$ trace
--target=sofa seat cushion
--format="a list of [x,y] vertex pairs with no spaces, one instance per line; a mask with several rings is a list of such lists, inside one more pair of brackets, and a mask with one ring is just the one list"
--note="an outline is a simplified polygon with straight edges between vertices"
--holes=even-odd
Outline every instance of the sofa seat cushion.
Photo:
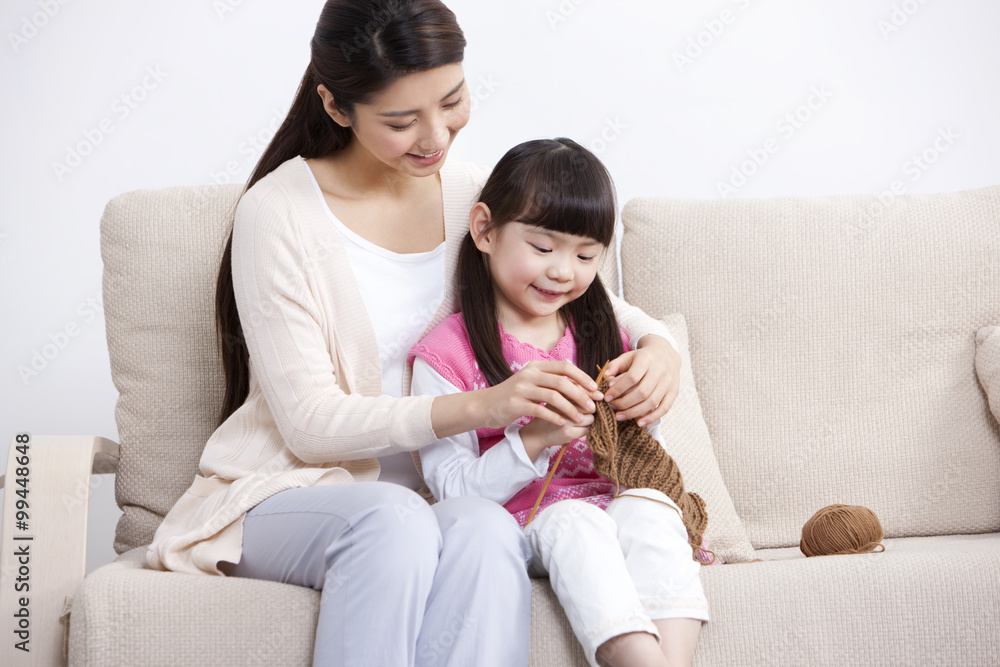
[[[109,665],[133,665],[175,667],[278,665],[285,667],[310,667],[321,593],[309,588],[254,579],[185,574],[150,570],[144,566],[145,545],[123,553],[117,560],[90,573],[72,600],[69,636],[70,665],[74,667],[105,667]],[[534,598],[530,664],[534,667],[546,667],[559,664],[586,665],[584,655],[546,578],[532,579]]]
[[710,606],[711,621],[703,628],[695,658],[696,665],[779,665],[816,667],[854,665],[1000,664],[1000,644],[995,639],[1000,617],[1000,533],[887,539],[884,553],[806,558],[795,548],[757,551],[760,562],[704,568],[702,576]]
[[[699,667],[740,665],[841,666],[851,664],[1000,664],[1000,644],[993,640],[1000,620],[1000,533],[887,539],[885,553],[806,558],[795,548],[757,551],[760,562],[707,566],[701,570],[712,619],[703,628],[694,660]],[[182,667],[207,665],[310,665],[320,593],[307,588],[263,581],[153,571],[143,568],[143,546],[90,574],[73,600],[70,627],[70,664],[74,666],[135,665]],[[547,579],[533,579],[531,667],[580,667],[587,663]]]
[[321,595],[312,589],[267,581],[156,571],[144,568],[145,545],[123,553],[117,560],[90,573],[72,600],[69,636],[70,666],[136,665],[181,667],[265,665],[310,666]]
[[[699,667],[728,667],[738,665],[841,667],[845,665],[1000,664],[1000,644],[994,640],[1000,619],[1000,533],[887,539],[885,553],[805,558],[796,547],[757,551],[760,562],[702,567],[702,578],[709,602],[711,620],[703,626],[693,662]],[[532,646],[541,642],[566,652],[547,667],[573,667],[586,664],[573,639],[550,586],[536,587],[533,603]]]

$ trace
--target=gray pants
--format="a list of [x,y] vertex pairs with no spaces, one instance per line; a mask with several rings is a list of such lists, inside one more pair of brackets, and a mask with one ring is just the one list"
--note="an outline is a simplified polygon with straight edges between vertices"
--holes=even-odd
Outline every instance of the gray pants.
[[528,665],[531,587],[526,568],[532,551],[514,518],[502,506],[479,497],[456,497],[430,506],[411,489],[387,482],[360,482],[285,490],[267,499],[248,512],[243,525],[243,553],[240,563],[228,570],[233,575],[307,586],[322,591],[313,662],[315,666],[449,666],[514,667]]

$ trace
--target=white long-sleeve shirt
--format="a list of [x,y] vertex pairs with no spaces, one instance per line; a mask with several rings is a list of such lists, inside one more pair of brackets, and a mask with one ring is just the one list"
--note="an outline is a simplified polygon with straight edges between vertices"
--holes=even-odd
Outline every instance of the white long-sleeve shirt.
[[[440,439],[420,449],[419,454],[425,481],[436,499],[441,500],[454,496],[471,495],[479,496],[504,504],[519,491],[530,483],[547,475],[551,459],[560,447],[546,447],[534,461],[530,459],[519,433],[524,423],[517,421],[504,429],[504,437],[480,456],[479,441],[476,432],[471,431]],[[413,363],[412,394],[447,395],[462,391],[438,373],[424,358],[416,357]],[[660,430],[660,420],[647,425],[646,430],[663,446]]]

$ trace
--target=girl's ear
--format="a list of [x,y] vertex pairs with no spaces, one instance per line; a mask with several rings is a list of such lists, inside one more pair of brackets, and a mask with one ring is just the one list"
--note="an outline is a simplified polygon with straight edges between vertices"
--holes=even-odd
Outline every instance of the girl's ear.
[[351,119],[341,112],[337,105],[331,92],[321,83],[317,88],[318,93],[322,99],[324,108],[330,117],[339,125],[346,128],[351,128]]
[[483,202],[477,202],[472,208],[470,212],[470,233],[477,248],[484,253],[489,254],[492,247],[492,242],[495,235],[494,230],[490,229],[491,215],[489,207]]

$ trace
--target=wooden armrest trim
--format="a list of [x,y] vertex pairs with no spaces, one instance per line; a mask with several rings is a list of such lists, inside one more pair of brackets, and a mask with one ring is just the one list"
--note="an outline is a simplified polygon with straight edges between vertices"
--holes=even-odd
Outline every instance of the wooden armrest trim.
[[82,583],[86,570],[87,531],[91,473],[116,472],[120,445],[105,438],[94,436],[19,436],[12,438],[3,482],[4,505],[0,538],[0,635],[5,638],[0,646],[0,665],[66,665],[65,644],[66,623],[59,623],[67,601]]

